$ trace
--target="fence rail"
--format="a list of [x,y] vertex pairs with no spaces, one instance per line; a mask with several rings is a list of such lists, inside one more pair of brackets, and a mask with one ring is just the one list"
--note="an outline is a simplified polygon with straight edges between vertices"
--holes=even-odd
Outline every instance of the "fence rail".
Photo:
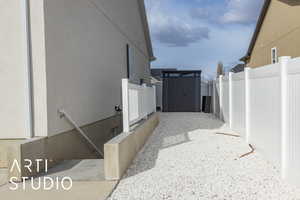
[[240,133],[250,145],[251,144],[271,162],[280,169],[282,177],[293,183],[300,184],[300,87],[300,58],[291,59],[290,57],[281,57],[278,63],[257,68],[246,68],[244,72],[235,74],[231,73],[226,77],[220,76],[214,83],[213,99],[214,101],[213,113],[228,124],[230,128]]
[[139,85],[131,83],[129,83],[128,79],[122,79],[122,100],[123,104],[122,108],[123,112],[123,131],[125,132],[129,132],[130,130],[130,126],[144,119],[150,114],[156,111],[156,93],[155,86],[149,87],[145,84],[143,85]]

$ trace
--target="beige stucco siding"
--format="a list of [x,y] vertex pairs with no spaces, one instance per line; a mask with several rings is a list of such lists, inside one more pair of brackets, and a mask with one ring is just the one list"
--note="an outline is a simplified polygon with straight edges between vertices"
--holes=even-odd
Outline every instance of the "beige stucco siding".
[[144,78],[150,76],[149,67],[149,60],[144,37],[142,24],[140,20],[138,5],[136,0],[119,1],[113,0],[45,0],[45,28],[47,91],[48,135],[52,135],[73,129],[64,119],[60,119],[56,110],[63,108],[81,125],[89,124],[96,121],[115,115],[114,105],[121,105],[121,79],[126,77],[126,44],[128,43],[134,50],[135,63],[131,71],[135,72],[134,79]]
[[252,52],[250,60],[247,66],[252,67],[257,67],[269,64],[271,64],[271,48],[276,47],[278,52],[278,57],[282,56],[286,56],[299,57],[300,55],[300,15],[300,3],[289,3],[289,1],[272,0],[268,11],[265,18],[257,39]]

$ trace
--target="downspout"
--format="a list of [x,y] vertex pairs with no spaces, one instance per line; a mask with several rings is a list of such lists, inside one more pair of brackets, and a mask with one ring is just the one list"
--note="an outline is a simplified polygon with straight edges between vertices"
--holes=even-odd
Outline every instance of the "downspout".
[[26,48],[25,46],[26,56],[26,72],[27,70],[26,82],[27,98],[26,96],[27,111],[28,115],[27,122],[29,134],[29,135],[26,136],[32,138],[34,137],[34,123],[33,100],[34,102],[33,95],[33,84],[32,63],[32,55],[31,36],[30,15],[30,0],[22,0],[23,18],[23,23],[25,34],[25,42]]

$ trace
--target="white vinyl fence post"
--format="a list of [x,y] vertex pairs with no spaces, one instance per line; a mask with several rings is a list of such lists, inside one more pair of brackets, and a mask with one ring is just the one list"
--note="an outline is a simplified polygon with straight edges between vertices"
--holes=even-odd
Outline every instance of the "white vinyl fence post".
[[215,116],[216,114],[216,80],[213,80],[212,85],[213,83],[212,99],[213,97],[213,112]]
[[287,69],[288,63],[291,58],[292,57],[285,57],[281,57],[280,56],[279,61],[281,69],[280,75],[281,73],[281,135],[281,143],[281,174],[282,178],[286,178],[288,161],[288,153],[289,153],[287,148],[288,146],[288,138],[287,140],[288,134],[288,129],[287,125],[288,115],[288,97],[287,90],[288,92],[287,83]]
[[219,78],[219,99],[220,109],[219,116],[220,120],[224,120],[223,117],[223,75],[220,75]]
[[144,114],[144,118],[142,119],[147,120],[148,118],[148,114],[149,114],[148,112],[150,107],[149,103],[150,104],[149,102],[151,101],[148,95],[148,91],[147,84],[145,83],[142,84],[143,88],[143,98],[142,96],[141,101],[143,101],[141,105],[142,105],[141,109],[143,114]]
[[245,69],[245,123],[246,141],[249,145],[250,143],[250,110],[250,79],[249,74],[251,69],[247,67]]
[[156,98],[156,94],[157,96],[156,91],[156,85],[153,85],[152,87],[154,92],[153,91],[154,95],[153,93],[154,96],[152,97],[153,99],[154,106],[153,104],[154,108],[153,106],[153,111],[155,114],[157,105]]
[[122,102],[123,120],[123,132],[128,132],[130,131],[129,116],[129,87],[128,83],[129,83],[128,79],[122,79]]
[[232,123],[233,107],[233,91],[232,91],[233,89],[232,84],[233,84],[232,80],[233,82],[232,78],[233,72],[229,72],[229,127],[232,128],[232,125],[233,121]]

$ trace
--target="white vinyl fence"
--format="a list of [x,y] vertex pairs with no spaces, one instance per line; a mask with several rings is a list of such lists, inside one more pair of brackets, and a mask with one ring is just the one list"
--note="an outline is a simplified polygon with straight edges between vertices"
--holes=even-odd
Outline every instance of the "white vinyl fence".
[[230,73],[229,76],[221,76],[214,82],[213,99],[213,108],[214,114],[228,124],[231,129],[241,134],[249,144],[251,144],[280,170],[282,177],[293,183],[300,184],[300,58],[291,59],[290,57],[281,57],[278,63],[257,68],[246,68],[244,73]]
[[230,87],[229,96],[231,96],[230,101],[230,118],[229,122],[231,123],[230,125],[233,130],[239,132],[244,138],[245,136],[245,74],[246,73],[243,72],[239,73],[230,73],[230,78],[229,76],[230,82]]
[[221,116],[223,120],[227,123],[229,123],[229,109],[230,111],[229,104],[229,80],[228,76],[221,76],[220,81],[220,85],[222,89],[220,95],[222,100],[221,109],[222,113],[221,111],[222,116]]
[[123,112],[123,131],[125,132],[129,132],[130,130],[130,126],[146,118],[152,113],[156,112],[156,91],[155,86],[149,87],[145,84],[144,85],[140,85],[129,83],[128,79],[122,79],[122,100],[123,104],[122,108]]

